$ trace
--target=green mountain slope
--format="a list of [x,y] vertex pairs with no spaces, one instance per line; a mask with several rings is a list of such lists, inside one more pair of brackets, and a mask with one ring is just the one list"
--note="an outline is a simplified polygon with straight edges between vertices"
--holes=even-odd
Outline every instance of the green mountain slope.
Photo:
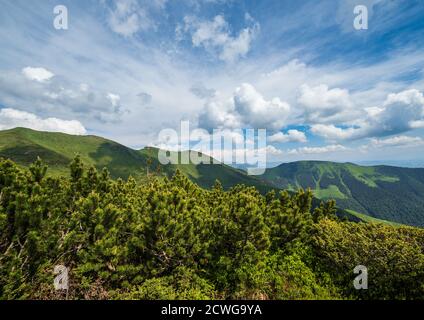
[[[158,155],[158,149],[149,147],[146,147],[138,152],[153,163],[149,166],[156,171],[159,166],[161,172],[165,172],[167,176],[171,175],[178,169],[193,181],[202,187],[209,188],[213,186],[216,180],[219,180],[225,189],[227,189],[238,184],[243,184],[256,187],[259,191],[264,192],[274,189],[270,184],[254,176],[247,175],[245,171],[237,169],[227,165],[221,164],[213,164],[213,159],[209,157],[206,157],[211,164],[200,164],[196,165],[192,164],[182,165],[183,164],[175,165],[170,164],[166,165],[159,164]],[[181,159],[182,154],[178,153],[178,159]]]
[[255,186],[262,192],[269,190],[270,186],[266,183],[253,176],[249,176],[244,172],[222,164],[208,165],[204,164],[198,165],[191,164],[185,165],[161,165],[158,159],[158,149],[152,148],[147,148],[140,150],[134,150],[112,141],[96,136],[75,136],[61,133],[41,132],[23,128],[17,128],[12,130],[0,131],[0,157],[8,158],[23,166],[27,166],[34,162],[39,155],[49,166],[49,173],[54,174],[66,174],[70,163],[77,153],[79,154],[84,163],[100,170],[104,167],[108,168],[112,177],[116,178],[120,177],[126,179],[131,175],[137,179],[144,179],[148,173],[163,176],[170,176],[178,169],[199,185],[206,188],[212,187],[216,179],[220,180],[224,188],[228,188],[237,184],[243,184]]
[[349,163],[339,163],[315,161],[302,161],[280,165],[276,168],[268,169],[262,178],[276,187],[281,188],[296,189],[300,187],[313,189],[315,196],[320,199],[335,199],[340,208],[362,213],[378,219],[419,226],[424,226],[424,169],[415,169],[384,166],[365,167]]
[[141,181],[149,175],[170,176],[178,169],[201,187],[210,188],[218,178],[226,189],[238,184],[254,186],[263,193],[275,188],[295,189],[311,187],[315,193],[314,205],[319,205],[320,200],[335,199],[340,210],[340,215],[345,216],[354,221],[369,221],[368,217],[411,225],[424,226],[424,169],[409,169],[383,166],[365,167],[352,164],[307,161],[284,164],[266,171],[265,175],[259,177],[247,175],[244,171],[221,164],[162,165],[158,160],[158,148],[145,148],[141,150],[134,150],[113,141],[95,136],[76,136],[59,133],[42,132],[22,128],[0,131],[0,157],[9,158],[22,166],[27,167],[39,156],[49,165],[49,173],[53,175],[68,174],[69,164],[77,153],[86,165],[95,166],[99,171],[106,166],[113,177],[127,179],[130,175]]

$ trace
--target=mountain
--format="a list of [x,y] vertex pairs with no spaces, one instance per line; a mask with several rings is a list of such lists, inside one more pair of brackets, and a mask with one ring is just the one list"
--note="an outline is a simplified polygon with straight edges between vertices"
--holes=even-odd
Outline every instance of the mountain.
[[60,133],[41,132],[23,128],[17,128],[0,132],[0,157],[9,158],[22,166],[27,167],[39,157],[49,165],[49,175],[68,175],[70,163],[77,153],[86,165],[95,167],[99,170],[107,166],[113,178],[127,178],[131,175],[138,180],[144,180],[149,175],[172,177],[177,169],[203,188],[211,188],[218,178],[225,189],[240,184],[255,186],[262,194],[273,189],[288,189],[294,191],[300,187],[313,189],[315,197],[313,201],[314,206],[319,205],[320,200],[335,199],[339,210],[338,214],[355,221],[374,221],[424,226],[424,169],[412,169],[384,166],[367,167],[348,163],[344,164],[330,162],[304,161],[284,164],[267,170],[265,174],[259,177],[246,175],[245,171],[222,164],[215,164],[162,165],[158,160],[158,149],[149,147],[139,150],[132,149],[110,140],[95,136],[77,136]]
[[244,184],[254,186],[263,192],[271,189],[269,184],[255,177],[247,175],[244,171],[235,169],[229,166],[222,164],[209,165],[205,164],[169,165],[163,166],[158,160],[158,149],[149,147],[141,150],[134,150],[113,141],[96,136],[78,136],[61,133],[41,132],[24,128],[17,128],[0,132],[0,157],[8,158],[23,166],[28,166],[36,160],[38,155],[49,167],[49,173],[55,175],[68,173],[69,164],[77,153],[86,165],[93,166],[100,170],[106,166],[113,177],[127,179],[130,175],[137,179],[145,179],[146,173],[170,177],[178,169],[201,187],[208,188],[214,185],[216,179],[220,180],[224,188],[227,189],[237,184]]
[[340,163],[317,161],[301,161],[284,164],[269,170],[260,178],[278,188],[286,188],[294,190],[300,187],[305,188],[310,187],[314,192],[315,197],[323,200],[328,199],[335,199],[339,207],[360,218],[364,214],[374,218],[423,227],[424,223],[424,169],[418,168],[404,168],[388,166],[361,166],[350,163]]

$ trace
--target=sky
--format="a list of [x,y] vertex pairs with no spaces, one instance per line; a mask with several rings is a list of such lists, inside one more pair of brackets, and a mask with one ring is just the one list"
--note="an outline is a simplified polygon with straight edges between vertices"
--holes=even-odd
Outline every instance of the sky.
[[[21,127],[83,135],[92,134],[112,139],[132,148],[140,148],[150,145],[172,149],[176,142],[161,138],[160,132],[165,129],[179,130],[181,121],[190,121],[190,129],[216,130],[228,134],[250,128],[267,130],[267,158],[269,163],[303,160],[323,160],[361,162],[424,161],[424,2],[420,0],[285,1],[281,0],[246,1],[228,0],[36,0],[0,0],[0,130]],[[359,30],[354,27],[356,5],[366,6],[368,13],[368,28]],[[66,6],[68,15],[68,29],[56,29],[54,8],[58,5]]]

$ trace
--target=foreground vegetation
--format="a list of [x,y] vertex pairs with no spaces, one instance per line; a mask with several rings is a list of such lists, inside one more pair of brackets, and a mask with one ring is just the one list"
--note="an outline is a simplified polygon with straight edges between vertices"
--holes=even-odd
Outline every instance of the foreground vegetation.
[[[98,172],[93,168],[84,168],[81,159],[76,157],[70,167],[70,174],[59,177],[46,176],[47,168],[39,159],[28,170],[20,168],[10,160],[0,160],[0,299],[294,299],[424,299],[424,230],[410,227],[397,227],[380,224],[341,221],[335,217],[335,202],[329,201],[311,210],[312,193],[308,191],[269,193],[264,197],[255,188],[239,185],[225,192],[218,181],[211,190],[202,189],[177,171],[171,180],[152,178],[141,184],[131,177],[127,180],[112,180],[106,170]],[[53,285],[53,268],[60,263],[69,268],[70,286],[68,292],[55,291]],[[368,290],[355,290],[353,270],[358,264],[368,267]]]

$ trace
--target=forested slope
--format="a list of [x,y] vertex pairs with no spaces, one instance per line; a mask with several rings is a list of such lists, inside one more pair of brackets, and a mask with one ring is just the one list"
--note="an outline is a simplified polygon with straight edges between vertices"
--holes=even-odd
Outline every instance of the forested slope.
[[424,169],[415,169],[384,166],[361,166],[349,163],[341,163],[314,161],[301,161],[281,165],[275,168],[268,169],[262,178],[276,187],[294,190],[301,187],[305,188],[310,187],[313,191],[315,196],[320,199],[336,199],[339,207],[343,209],[349,209],[379,219],[423,227],[424,223]]

